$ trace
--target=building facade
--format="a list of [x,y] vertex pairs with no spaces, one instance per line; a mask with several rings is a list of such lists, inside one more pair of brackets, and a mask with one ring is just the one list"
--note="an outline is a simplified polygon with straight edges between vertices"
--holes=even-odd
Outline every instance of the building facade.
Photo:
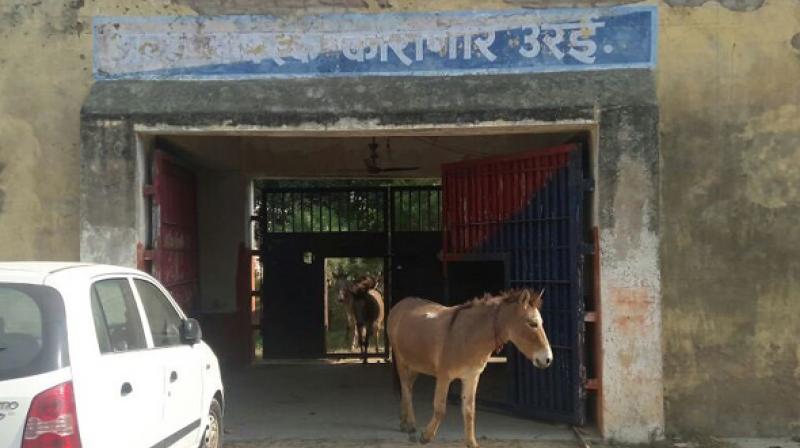
[[[800,394],[800,349],[797,332],[800,229],[795,224],[800,205],[797,179],[800,173],[800,3],[794,0],[663,1],[634,4],[622,1],[539,0],[443,1],[362,0],[256,1],[165,0],[131,3],[111,0],[40,2],[0,1],[0,257],[4,259],[80,260],[136,264],[136,243],[142,240],[141,163],[135,152],[158,132],[311,137],[325,132],[351,136],[372,133],[438,132],[452,136],[499,132],[586,132],[596,155],[593,223],[599,230],[600,309],[602,317],[602,431],[610,439],[639,442],[673,433],[697,432],[725,436],[795,435],[800,429],[800,404],[788,398]],[[227,190],[246,198],[246,170],[211,178],[198,188],[205,197]],[[436,32],[462,31],[460,46],[437,45],[434,52],[418,51],[421,29]],[[266,47],[225,36],[244,29],[252,35],[279,28],[282,34]],[[179,36],[213,36],[222,38],[192,45],[205,50],[172,58],[168,45],[190,44]],[[332,33],[350,23],[350,33],[331,42],[307,42],[311,31]],[[223,312],[235,303],[217,298],[202,298],[202,312]],[[407,32],[401,39],[366,45],[363,40],[397,29]],[[245,220],[247,206],[228,202],[228,212]],[[324,58],[330,51],[344,55],[345,64]],[[522,29],[504,41],[497,30]],[[357,32],[367,13],[371,29]],[[139,49],[138,56],[119,53],[127,48]],[[233,220],[227,230],[246,226]],[[539,58],[534,70],[524,61]],[[530,40],[535,31],[548,39]]]

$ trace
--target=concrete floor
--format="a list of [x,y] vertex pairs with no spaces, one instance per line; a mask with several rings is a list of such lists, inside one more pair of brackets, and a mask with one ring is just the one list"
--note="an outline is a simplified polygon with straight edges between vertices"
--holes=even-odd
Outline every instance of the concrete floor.
[[[365,366],[358,364],[325,365],[318,362],[303,363],[284,363],[254,366],[238,371],[223,373],[226,389],[226,448],[406,448],[414,446],[398,428],[399,397],[393,393],[390,364],[372,364]],[[479,408],[476,422],[478,439],[483,448],[569,448],[581,446],[569,427],[515,418]],[[653,448],[800,448],[800,439],[716,439],[707,437],[695,440],[667,440],[655,443]],[[449,448],[463,447],[460,407],[449,405],[446,419],[432,447]],[[432,413],[433,380],[421,377],[415,389],[415,405],[418,427],[423,427]],[[590,432],[587,438],[592,447],[609,447]]]
[[[225,444],[225,448],[407,448],[415,446],[408,441],[402,442],[379,440],[269,440],[271,441],[248,442],[231,442]],[[575,441],[509,441],[498,440],[494,441],[480,441],[481,448],[580,448]],[[462,448],[466,445],[461,442],[436,440],[431,444],[431,448]]]
[[[225,448],[373,448],[407,448],[413,445],[407,442],[399,442],[375,440],[270,440],[270,441],[226,443]],[[786,438],[779,439],[722,439],[706,443],[700,442],[685,443],[687,442],[666,443],[658,442],[649,447],[654,448],[796,448],[800,446],[797,441]],[[525,441],[492,440],[494,441],[480,441],[482,448],[580,448],[576,441],[551,441],[545,440]],[[460,448],[464,446],[462,442],[450,441],[435,441],[431,448]],[[620,448],[626,446],[617,444],[609,445],[592,441],[591,447],[604,448]],[[636,445],[635,448],[642,448],[643,445]]]
[[[336,441],[338,446],[381,445],[408,444],[407,436],[399,431],[399,396],[394,394],[390,364],[372,364],[365,366],[358,364],[327,365],[309,363],[301,365],[259,365],[224,374],[226,390],[226,438],[227,442],[272,441],[272,444],[239,444],[234,446],[292,446],[292,441],[315,440],[314,446]],[[476,419],[476,432],[483,445],[492,446],[499,441],[542,441],[562,442],[552,446],[575,446],[575,437],[569,427],[527,420],[479,409]],[[415,389],[415,405],[418,427],[423,427],[432,414],[433,380],[421,377]],[[441,442],[461,442],[463,435],[460,407],[450,405],[437,440]],[[274,445],[275,441],[283,441],[278,445]]]

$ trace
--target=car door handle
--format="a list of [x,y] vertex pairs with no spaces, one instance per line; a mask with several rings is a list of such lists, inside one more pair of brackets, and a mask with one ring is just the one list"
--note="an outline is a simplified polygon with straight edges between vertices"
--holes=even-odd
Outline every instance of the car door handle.
[[174,371],[172,371],[170,375],[170,382],[173,383],[178,380],[178,376],[176,372]]
[[133,390],[132,385],[128,382],[126,382],[122,384],[122,385],[120,393],[124,397],[130,394]]

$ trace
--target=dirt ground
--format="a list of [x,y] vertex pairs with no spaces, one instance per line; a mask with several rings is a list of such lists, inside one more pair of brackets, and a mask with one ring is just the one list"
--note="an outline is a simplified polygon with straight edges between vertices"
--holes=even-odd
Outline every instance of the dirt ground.
[[[316,446],[357,447],[365,446],[406,447],[413,446],[399,430],[399,396],[394,392],[390,365],[335,365],[301,364],[296,365],[262,365],[223,374],[226,390],[225,421],[227,446],[240,447]],[[476,430],[479,441],[485,440],[484,446],[518,446],[513,444],[495,445],[493,441],[509,441],[522,440],[538,444],[546,441],[575,442],[575,436],[568,426],[532,421],[481,409],[477,413]],[[460,406],[450,404],[436,443],[459,443],[464,435]],[[419,427],[426,424],[432,413],[433,378],[420,378],[415,389],[415,405]],[[268,442],[252,445],[241,444],[262,440]],[[284,442],[288,440],[316,442]]]

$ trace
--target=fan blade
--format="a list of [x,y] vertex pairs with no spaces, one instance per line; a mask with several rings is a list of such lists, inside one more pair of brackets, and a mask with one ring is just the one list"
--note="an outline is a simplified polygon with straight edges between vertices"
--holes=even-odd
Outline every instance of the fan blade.
[[368,170],[363,169],[340,169],[336,170],[337,172],[350,173],[363,173],[367,171]]
[[418,170],[421,168],[417,166],[415,167],[394,167],[380,168],[380,171],[386,172],[407,171],[413,171]]

